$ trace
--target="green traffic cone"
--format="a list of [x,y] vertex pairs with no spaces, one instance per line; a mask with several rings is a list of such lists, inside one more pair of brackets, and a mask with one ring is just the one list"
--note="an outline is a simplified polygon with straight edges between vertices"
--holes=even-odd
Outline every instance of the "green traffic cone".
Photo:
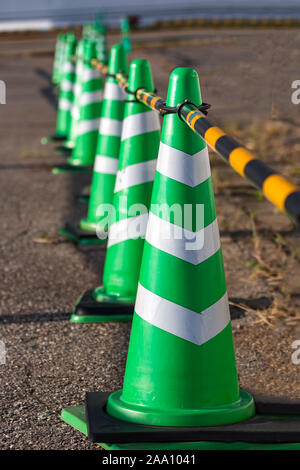
[[[206,144],[183,123],[176,114],[168,114],[164,121],[145,244],[126,367],[123,390],[112,394],[99,392],[87,393],[85,406],[68,407],[62,411],[62,420],[76,428],[106,449],[113,450],[177,449],[182,450],[223,450],[300,449],[299,433],[300,429],[299,401],[255,397],[257,415],[251,395],[239,390],[236,370],[224,272]],[[175,107],[187,99],[198,105],[202,104],[197,73],[193,69],[179,68],[171,74],[167,105]],[[186,204],[192,204],[185,209],[197,209],[197,204],[204,204],[204,221],[197,226],[188,216],[182,225],[178,215],[171,220],[158,213],[158,203],[181,208]]]
[[76,51],[76,55],[77,59],[75,71],[75,80],[73,94],[73,102],[71,110],[71,122],[69,135],[67,140],[63,144],[66,148],[70,149],[74,148],[76,139],[77,129],[80,117],[80,97],[82,93],[82,87],[81,78],[84,71],[84,63],[83,59],[84,45],[84,40],[79,40],[77,46]]
[[84,24],[82,30],[82,37],[85,39],[89,39],[89,36],[91,32],[93,29],[93,25],[90,23],[86,23],[88,24]]
[[104,21],[104,16],[101,12],[95,14],[94,27],[94,28],[100,35],[104,36],[106,33],[106,25]]
[[[100,36],[102,37],[97,38],[96,42],[97,58],[98,60],[104,64],[107,64],[108,59],[107,54],[107,44],[105,36]],[[84,188],[83,192],[79,195],[79,198],[78,198],[80,202],[88,203],[89,202],[90,192],[90,186],[89,186],[85,188]]]
[[76,172],[89,172],[94,161],[100,117],[103,88],[103,82],[99,70],[92,67],[91,62],[96,56],[96,46],[94,41],[86,40],[84,46],[84,67],[81,80],[82,92],[80,95],[80,113],[79,120],[76,126],[76,134],[75,145],[72,151],[72,155],[67,161],[67,165],[62,165],[58,166],[53,169],[53,173]]
[[[118,321],[131,319],[135,300],[147,222],[157,158],[160,134],[160,124],[157,112],[147,109],[142,103],[137,103],[132,94],[127,94],[127,101],[125,105],[118,169],[114,191],[113,206],[116,215],[114,221],[110,223],[108,241],[108,247],[105,260],[103,281],[103,285],[92,292],[93,301],[86,307],[86,299],[91,297],[89,290],[79,302],[70,321],[85,322]],[[129,89],[134,91],[141,87],[150,91],[154,90],[150,66],[147,60],[136,60],[131,63],[129,70]],[[131,314],[128,315],[128,304],[131,304]],[[111,309],[111,303],[116,305]]]
[[[164,119],[157,169],[152,198],[129,348],[123,390],[110,395],[107,405],[108,414],[119,419],[142,424],[162,426],[211,426],[232,423],[251,418],[255,412],[253,400],[249,394],[239,390],[235,361],[227,293],[213,193],[208,153],[205,142],[190,130],[176,114],[169,114]],[[191,68],[177,68],[171,75],[166,105],[173,107],[187,99],[200,106],[201,98],[197,73]],[[160,213],[159,208],[162,203],[179,205],[183,215],[188,203],[194,216],[197,204],[204,204],[204,220],[199,222],[169,215]]]
[[97,214],[98,207],[102,204],[112,204],[115,181],[118,164],[120,141],[124,108],[124,94],[113,75],[121,71],[127,73],[127,61],[124,49],[120,43],[111,48],[108,69],[108,76],[105,83],[104,96],[102,107],[96,155],[93,172],[91,190],[87,218],[80,221],[80,227],[84,230],[89,230],[96,235],[96,228],[100,231],[107,231],[107,223],[101,225],[101,218]]
[[121,20],[121,28],[122,42],[125,50],[128,55],[131,51],[131,43],[129,35],[130,33],[130,22],[128,17],[123,17]]
[[[89,201],[88,215],[87,219],[81,221],[79,225],[67,222],[64,228],[59,229],[59,234],[72,240],[82,247],[101,245],[106,242],[106,236],[103,238],[97,236],[96,229],[100,232],[107,232],[107,226],[99,224],[100,216],[97,215],[97,208],[102,204],[112,204],[114,187],[118,163],[120,140],[124,107],[124,100],[125,96],[113,77],[108,77],[105,84],[104,97],[101,114],[97,147],[97,154],[95,162]],[[125,52],[121,45],[116,45],[111,49],[109,68],[109,73],[113,74],[121,70],[127,71],[127,64]],[[98,173],[100,167],[101,173]]]
[[[107,64],[107,43],[105,37],[105,36],[98,38],[96,42],[97,55],[97,59],[104,64]],[[85,187],[78,197],[79,202],[85,203],[88,204],[90,196],[90,185],[87,187]]]
[[76,145],[72,157],[68,162],[72,165],[92,165],[94,162],[99,124],[103,91],[103,83],[100,72],[91,65],[91,60],[96,58],[96,45],[94,41],[87,41],[85,45],[84,55],[85,61],[85,65],[82,77],[82,94],[80,97],[80,116],[77,130]]
[[61,44],[59,49],[59,53],[57,63],[57,76],[56,85],[58,85],[59,86],[62,80],[63,76],[63,67],[65,62],[66,56],[66,47],[68,38],[67,34],[61,34]]
[[59,81],[60,89],[59,94],[56,127],[56,132],[49,137],[44,137],[40,140],[42,144],[47,144],[53,141],[62,141],[66,139],[69,131],[71,119],[71,111],[73,96],[74,73],[75,69],[73,62],[73,56],[76,43],[76,39],[73,37],[66,36],[61,39],[62,43],[61,48],[61,56],[60,60],[62,64],[58,66],[60,76]]
[[84,65],[83,56],[84,44],[84,40],[79,40],[76,49],[76,56],[75,77],[73,89],[73,100],[71,110],[71,123],[69,128],[69,132],[67,138],[60,146],[56,147],[55,151],[58,153],[69,157],[75,145],[77,125],[79,121],[80,113],[80,98],[82,90],[81,82],[81,78],[83,71]]
[[58,105],[57,119],[56,134],[63,137],[67,136],[69,131],[71,120],[71,111],[73,96],[73,88],[75,76],[75,67],[73,61],[73,57],[75,49],[76,41],[72,37],[67,40],[66,45],[66,58],[65,62],[63,66],[63,77],[60,85],[60,89]]
[[53,65],[52,76],[52,83],[56,86],[59,82],[59,72],[60,56],[63,43],[62,40],[62,35],[60,32],[57,36]]
[[[57,40],[55,52],[54,64],[52,76],[52,82],[55,86],[55,91],[57,92],[59,88],[59,85],[61,81],[62,70],[62,64],[65,52],[66,40],[66,35],[60,33]],[[48,144],[54,141],[63,141],[66,137],[62,134],[58,134],[56,131],[53,135],[47,136],[42,137],[40,142],[44,145]]]
[[97,39],[96,43],[97,55],[97,59],[101,62],[105,64],[107,64],[107,43],[105,37],[101,37]]

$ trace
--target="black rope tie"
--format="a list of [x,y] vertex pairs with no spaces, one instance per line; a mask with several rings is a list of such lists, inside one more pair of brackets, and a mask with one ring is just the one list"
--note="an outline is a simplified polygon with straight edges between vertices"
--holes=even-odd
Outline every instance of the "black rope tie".
[[139,88],[135,91],[133,91],[129,90],[128,86],[127,86],[124,91],[125,91],[127,95],[128,94],[132,95],[136,98],[134,99],[124,99],[124,102],[127,103],[139,103],[139,101],[137,99],[136,95],[137,91],[141,88]]
[[200,106],[197,106],[192,102],[188,100],[184,100],[183,102],[179,103],[176,107],[172,107],[166,106],[166,102],[160,106],[160,113],[163,117],[167,114],[178,114],[178,117],[184,122],[180,114],[181,110],[184,106],[189,104],[196,108],[201,112],[206,115],[208,114],[208,110],[211,108],[211,105],[203,102]]

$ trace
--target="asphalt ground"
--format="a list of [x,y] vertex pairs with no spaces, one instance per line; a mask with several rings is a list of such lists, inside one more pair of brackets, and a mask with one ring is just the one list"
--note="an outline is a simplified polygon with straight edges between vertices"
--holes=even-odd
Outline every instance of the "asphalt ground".
[[[42,146],[39,139],[54,132],[56,114],[54,97],[50,82],[53,40],[3,42],[0,48],[1,78],[7,85],[7,105],[0,105],[0,189],[2,202],[0,251],[1,255],[0,338],[6,345],[6,363],[0,366],[1,385],[0,396],[1,422],[0,449],[94,449],[98,447],[60,420],[61,408],[82,403],[86,391],[112,391],[122,386],[130,328],[130,323],[116,323],[79,325],[71,324],[68,320],[76,299],[86,289],[100,285],[105,254],[105,248],[84,252],[57,236],[57,229],[70,219],[75,220],[86,213],[86,205],[78,204],[76,196],[89,181],[88,175],[53,175],[50,170],[52,165],[64,162],[64,158],[54,153],[54,145]],[[274,396],[300,397],[299,365],[292,363],[292,343],[300,338],[299,237],[290,220],[259,197],[255,190],[216,156],[212,154],[212,167],[216,201],[231,309],[237,364],[241,387]],[[296,30],[200,30],[160,32],[133,35],[137,44],[131,56],[146,58],[150,61],[158,93],[165,97],[170,72],[176,66],[194,67],[199,72],[204,101],[212,103],[210,119],[223,127],[277,170],[296,183],[300,184],[299,159],[300,141],[299,108],[291,103],[291,82],[299,78],[299,47],[300,31]],[[111,35],[110,44],[118,40]]]

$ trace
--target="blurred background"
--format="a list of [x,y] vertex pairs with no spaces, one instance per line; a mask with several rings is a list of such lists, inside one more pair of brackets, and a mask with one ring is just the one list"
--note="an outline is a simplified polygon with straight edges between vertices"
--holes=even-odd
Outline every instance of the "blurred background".
[[25,30],[31,29],[46,30],[55,27],[68,26],[92,21],[95,11],[99,9],[104,13],[107,24],[117,26],[120,16],[125,15],[131,16],[136,25],[142,26],[149,25],[162,20],[182,18],[225,19],[237,18],[241,19],[270,18],[274,19],[291,18],[300,18],[300,6],[298,0],[288,0],[284,2],[280,0],[251,0],[251,3],[247,0],[184,0],[151,0],[151,2],[143,2],[139,0],[88,0],[84,1],[80,0],[29,0],[25,2],[21,0],[14,0],[8,1],[0,0],[0,31]]
[[[207,117],[276,171],[295,184],[300,186],[300,104],[292,103],[293,83],[300,79],[300,2],[295,0],[151,0],[147,3],[140,0],[0,0],[0,80],[6,85],[6,105],[0,105],[0,196],[1,203],[0,238],[0,337],[6,344],[7,362],[0,370],[0,406],[5,429],[0,434],[0,449],[94,449],[95,445],[61,423],[60,412],[63,407],[80,404],[86,390],[110,390],[121,388],[131,324],[123,323],[70,326],[69,317],[79,294],[100,284],[105,250],[79,251],[74,244],[58,236],[58,230],[71,216],[78,221],[86,215],[87,205],[78,201],[78,195],[90,182],[90,175],[76,174],[52,175],[53,166],[65,163],[65,157],[57,152],[54,143],[42,146],[41,139],[53,133],[56,127],[58,90],[53,86],[52,77],[56,40],[60,33],[74,32],[78,41],[100,13],[107,26],[107,50],[122,40],[122,17],[129,17],[131,49],[129,61],[139,58],[147,59],[151,65],[155,86],[160,97],[166,98],[170,74],[175,67],[193,67],[199,75],[203,100],[212,105]],[[252,186],[210,150],[212,174],[230,304],[240,386],[265,395],[299,397],[299,367],[291,362],[292,343],[300,338],[300,258],[299,235],[293,222],[269,202]]]

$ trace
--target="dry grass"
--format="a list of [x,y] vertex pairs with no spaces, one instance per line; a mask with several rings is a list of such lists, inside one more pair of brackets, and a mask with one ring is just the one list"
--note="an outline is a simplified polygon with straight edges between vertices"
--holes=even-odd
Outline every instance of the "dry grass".
[[[245,281],[245,285],[252,286],[260,293],[262,285],[266,294],[274,300],[267,308],[253,309],[242,303],[230,303],[234,306],[246,310],[253,321],[253,325],[261,323],[272,329],[286,327],[299,328],[300,312],[299,300],[300,296],[299,282],[300,272],[300,249],[293,222],[281,216],[279,210],[266,201],[263,195],[238,175],[218,156],[212,153],[212,171],[214,188],[216,197],[219,226],[227,235],[234,234],[231,243],[237,243],[238,248],[232,248],[232,257],[241,256],[247,268],[248,277]],[[232,122],[223,127],[226,132],[264,161],[277,172],[286,177],[295,184],[300,184],[299,152],[300,148],[300,127],[298,123],[275,119],[264,121],[254,121],[249,124],[242,122]],[[239,268],[235,267],[237,271],[242,269],[242,260]],[[245,236],[242,232],[250,234]],[[226,247],[231,244],[227,242]]]
[[[253,255],[254,261],[248,264],[254,269],[249,279],[256,279],[267,284],[268,288],[274,299],[271,305],[266,309],[260,311],[246,308],[260,318],[254,323],[265,323],[270,327],[274,327],[279,326],[283,322],[289,326],[297,325],[300,319],[300,312],[295,310],[290,304],[291,297],[285,277],[285,273],[289,267],[291,268],[295,261],[299,263],[298,250],[290,250],[283,236],[278,233],[272,233],[272,237],[275,247],[271,257],[267,253],[265,249],[265,240],[258,235],[255,217],[256,213],[251,213],[250,217],[252,229]],[[284,263],[278,263],[278,259],[284,259]]]

